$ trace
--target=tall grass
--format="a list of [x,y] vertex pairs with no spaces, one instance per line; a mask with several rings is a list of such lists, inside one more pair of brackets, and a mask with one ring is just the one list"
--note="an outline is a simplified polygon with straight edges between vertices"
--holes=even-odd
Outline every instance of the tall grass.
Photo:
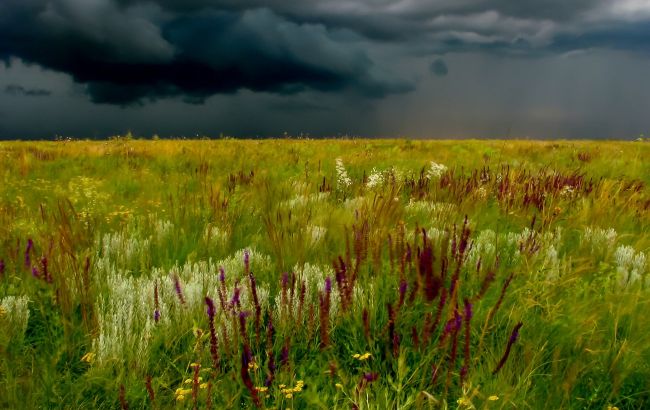
[[334,140],[328,141],[146,141],[117,139],[104,142],[1,142],[0,197],[0,407],[13,408],[559,408],[643,408],[650,405],[650,321],[645,313],[649,297],[650,145],[626,142],[435,141]]

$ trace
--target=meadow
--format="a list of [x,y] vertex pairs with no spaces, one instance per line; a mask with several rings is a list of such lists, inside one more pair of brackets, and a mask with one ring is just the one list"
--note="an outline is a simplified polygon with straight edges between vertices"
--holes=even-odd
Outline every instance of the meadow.
[[143,140],[116,138],[106,141],[0,142],[0,408],[132,409],[239,408],[326,409],[640,409],[650,407],[650,192],[650,144],[645,142],[535,141],[307,140]]

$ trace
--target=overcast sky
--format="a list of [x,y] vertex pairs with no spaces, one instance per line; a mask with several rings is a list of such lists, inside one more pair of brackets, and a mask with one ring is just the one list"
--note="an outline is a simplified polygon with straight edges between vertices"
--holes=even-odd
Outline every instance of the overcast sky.
[[650,133],[650,0],[264,0],[0,0],[0,138],[104,137],[132,130],[135,135],[186,136],[270,136],[308,134],[312,136],[354,135],[422,138],[427,137],[631,138]]

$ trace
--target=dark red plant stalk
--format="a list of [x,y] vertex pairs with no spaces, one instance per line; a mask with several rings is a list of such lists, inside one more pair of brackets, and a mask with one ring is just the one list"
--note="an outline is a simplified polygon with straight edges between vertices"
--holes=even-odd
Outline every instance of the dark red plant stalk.
[[0,259],[0,278],[4,277],[5,269],[5,263],[3,259]]
[[155,409],[155,394],[152,385],[152,378],[149,374],[148,376],[147,374],[145,384],[151,404]]
[[370,331],[369,314],[368,309],[364,308],[362,313],[363,327],[364,331],[364,335],[366,339],[366,341],[370,342]]
[[520,321],[514,328],[512,332],[505,350],[504,354],[501,359],[492,373],[494,375],[503,367],[507,360],[510,354],[512,346],[518,338],[520,328],[524,325]]
[[250,343],[247,332],[246,331],[246,317],[250,315],[250,312],[246,311],[243,311],[239,313],[239,321],[240,335],[244,341],[245,344],[249,345]]
[[288,301],[288,285],[289,279],[288,274],[287,272],[283,272],[281,279],[281,307],[280,311],[282,312],[286,312],[289,310]]
[[30,254],[33,250],[33,246],[34,246],[33,242],[31,238],[29,238],[27,244],[27,246],[25,252],[25,266],[26,268],[30,268],[31,264],[31,256]]
[[41,259],[41,271],[43,275],[44,280],[48,283],[52,283],[53,279],[48,269],[48,261],[47,259],[44,255]]
[[241,310],[240,291],[240,290],[237,283],[236,283],[233,291],[233,295],[231,300],[229,303],[232,310],[236,307],[240,310]]
[[154,284],[154,312],[153,316],[155,323],[158,323],[160,319],[159,298],[158,282],[156,278],[156,280]]
[[193,400],[194,410],[198,410],[198,402],[199,380],[199,373],[201,366],[200,364],[196,363],[193,366],[193,371],[192,392],[192,396]]
[[321,347],[322,349],[327,347],[329,344],[329,317],[331,298],[331,278],[328,276],[325,280],[325,288],[324,292],[319,292],[320,312],[320,325]]
[[419,338],[418,331],[416,327],[417,326],[412,326],[411,333],[412,342],[414,347],[417,349],[419,348]]
[[222,328],[221,326],[222,334],[223,346],[228,353],[230,353],[230,347],[231,345],[230,340],[228,336],[228,333],[225,322],[222,322]]
[[244,250],[244,275],[247,276],[249,275],[250,271],[250,257],[249,252],[248,250]]
[[185,304],[185,300],[178,275],[174,275],[174,279],[173,277],[174,283],[175,291],[179,300],[181,304]]
[[210,349],[213,367],[216,372],[219,367],[218,340],[214,322],[216,311],[215,307],[214,302],[210,297],[206,296],[205,298],[205,302],[207,306],[207,314],[209,322],[210,342]]
[[464,352],[464,364],[461,370],[461,385],[464,381],[466,375],[469,370],[471,357],[470,356],[470,343],[471,319],[473,315],[472,309],[472,305],[468,299],[464,299],[464,323],[465,327]]
[[226,307],[226,296],[227,292],[225,282],[225,273],[224,269],[221,265],[219,268],[219,279],[220,285],[218,289],[218,295],[221,307],[224,312],[227,310]]
[[40,279],[41,275],[39,270],[37,266],[35,265],[31,267],[32,276],[38,279]]
[[254,403],[257,408],[262,407],[259,399],[257,390],[254,385],[250,376],[249,371],[249,364],[251,363],[251,359],[252,355],[250,351],[250,347],[246,344],[244,344],[241,359],[241,377],[244,384],[250,393]]
[[289,365],[289,359],[290,343],[290,339],[287,337],[284,344],[281,352],[280,363],[282,367],[288,367]]
[[119,396],[118,396],[122,410],[128,410],[128,404],[125,397],[125,388],[123,384],[121,384],[119,390]]
[[336,362],[332,361],[330,361],[328,365],[328,372],[331,379],[335,379],[337,375],[337,367]]
[[251,271],[249,275],[251,290],[252,295],[254,304],[255,312],[254,322],[256,339],[259,344],[260,340],[261,316],[261,308],[258,297],[256,285],[256,281]]
[[430,244],[427,244],[420,254],[418,263],[419,269],[419,274],[424,283],[424,294],[426,301],[431,302],[438,296],[442,285],[442,278],[434,274],[433,267],[434,259],[433,250]]
[[405,300],[406,294],[408,288],[408,284],[406,280],[407,279],[402,278],[400,282],[399,289],[399,299],[397,309],[399,310],[403,305]]
[[299,297],[298,310],[298,318],[297,322],[298,324],[302,324],[303,314],[304,305],[306,293],[306,284],[305,279],[301,281]]
[[432,334],[435,332],[439,325],[442,318],[442,315],[446,301],[447,297],[447,292],[446,288],[443,287],[441,293],[438,305],[435,319],[432,325],[431,324],[430,333]]

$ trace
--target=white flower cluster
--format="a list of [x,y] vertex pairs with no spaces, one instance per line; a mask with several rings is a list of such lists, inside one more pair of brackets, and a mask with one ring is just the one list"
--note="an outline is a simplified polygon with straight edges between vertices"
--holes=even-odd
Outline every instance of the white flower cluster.
[[337,186],[340,190],[344,190],[352,185],[352,181],[348,174],[343,162],[342,158],[338,158],[335,160],[336,164]]
[[0,330],[2,333],[0,336],[1,345],[7,342],[22,343],[27,326],[30,314],[28,306],[29,300],[26,296],[8,296],[0,300]]
[[431,161],[430,167],[425,176],[429,179],[439,178],[448,170],[447,166]]
[[613,249],[617,238],[617,232],[612,228],[607,229],[587,227],[584,231],[582,238],[585,244],[590,244],[592,251],[607,251]]
[[633,247],[625,245],[621,245],[615,251],[614,256],[617,266],[618,279],[621,286],[625,286],[632,285],[639,281],[645,274],[646,262],[647,259],[645,254],[641,252],[636,253]]
[[323,239],[327,231],[327,228],[311,224],[307,226],[306,230],[310,246],[315,246],[319,244]]
[[370,174],[367,179],[366,187],[369,189],[374,189],[379,188],[384,185],[384,173],[373,168]]

